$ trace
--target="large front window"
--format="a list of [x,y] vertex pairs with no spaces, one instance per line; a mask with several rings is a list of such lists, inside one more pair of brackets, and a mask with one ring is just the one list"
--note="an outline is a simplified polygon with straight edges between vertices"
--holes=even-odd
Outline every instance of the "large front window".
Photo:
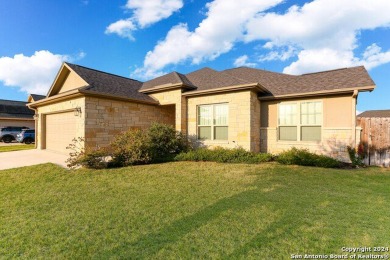
[[283,103],[279,104],[279,140],[286,141],[321,141],[322,110],[322,101],[311,101],[309,102],[299,102]]
[[214,104],[212,105],[204,105],[198,106],[198,139],[215,140],[228,140],[228,104]]

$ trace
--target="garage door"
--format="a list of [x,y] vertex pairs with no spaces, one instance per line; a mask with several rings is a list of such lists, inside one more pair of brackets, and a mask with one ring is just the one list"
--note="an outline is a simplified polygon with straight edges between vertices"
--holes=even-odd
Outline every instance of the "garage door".
[[72,139],[76,138],[77,128],[77,118],[79,117],[74,116],[74,112],[68,112],[64,113],[52,114],[46,115],[46,149],[56,151],[61,153],[68,154],[72,151],[65,148],[72,143]]

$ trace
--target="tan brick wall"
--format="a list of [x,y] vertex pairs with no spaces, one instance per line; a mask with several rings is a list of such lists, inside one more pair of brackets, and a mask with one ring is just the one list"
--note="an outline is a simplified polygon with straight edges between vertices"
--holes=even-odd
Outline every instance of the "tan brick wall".
[[259,101],[256,93],[252,92],[250,97],[251,99],[251,127],[251,149],[249,150],[256,152],[260,152],[260,123],[261,118],[260,117],[261,113],[260,109],[261,109],[260,105],[260,101]]
[[[43,106],[39,107],[38,110],[39,115],[37,125],[38,126],[37,133],[37,145],[36,145],[38,149],[45,149],[45,117],[47,114],[60,113],[65,111],[69,111],[74,109],[77,107],[81,108],[81,113],[79,116],[75,116],[75,120],[77,121],[77,128],[75,137],[84,137],[85,129],[84,127],[85,123],[85,100],[85,97],[75,98],[70,100],[62,101],[56,103]],[[59,135],[61,134],[61,129],[58,129]]]
[[150,96],[156,100],[162,105],[175,105],[175,127],[177,131],[182,131],[180,132],[186,133],[187,129],[187,109],[186,98],[182,96],[182,91],[181,89],[178,89],[174,90],[166,91],[155,93],[153,93],[148,96]]
[[175,112],[173,106],[158,106],[107,99],[96,98],[92,97],[86,97],[86,102],[85,115],[87,119],[85,129],[85,138],[88,146],[92,148],[99,146],[102,147],[108,145],[115,135],[128,129],[133,128],[139,128],[144,129],[150,126],[152,122],[159,122],[174,125],[175,119]]
[[[256,104],[254,96],[250,91],[244,91],[242,92],[229,93],[223,94],[219,94],[197,97],[189,97],[187,102],[188,104],[188,133],[191,138],[196,138],[197,134],[197,106],[209,104],[228,103],[229,108],[228,123],[228,140],[224,141],[218,141],[208,140],[202,141],[203,144],[210,147],[214,147],[219,146],[229,148],[242,147],[248,150],[255,149],[256,142],[258,137],[254,134],[256,130],[251,131],[251,125],[254,127],[259,124],[255,116],[251,121],[251,115],[257,111],[260,116],[259,105]],[[250,143],[254,140],[254,144]]]

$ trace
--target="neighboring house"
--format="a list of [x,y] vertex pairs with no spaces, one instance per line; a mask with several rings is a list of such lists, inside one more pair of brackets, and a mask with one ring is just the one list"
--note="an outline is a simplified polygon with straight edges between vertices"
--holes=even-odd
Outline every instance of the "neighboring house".
[[26,106],[27,102],[7,100],[0,100],[0,127],[13,126],[23,126],[31,128],[34,128],[34,111],[31,110]]
[[46,98],[29,104],[30,108],[37,110],[38,130],[38,148],[66,152],[65,148],[74,137],[85,137],[86,147],[105,146],[111,141],[114,135],[129,128],[145,128],[155,121],[174,125],[176,129],[209,146],[219,146],[231,148],[239,146],[251,151],[276,153],[294,146],[347,159],[346,146],[358,144],[360,135],[355,122],[357,96],[360,91],[372,91],[376,86],[363,66],[295,76],[244,67],[221,71],[205,68],[186,74],[173,72],[143,83],[138,81],[64,62]]
[[370,165],[380,165],[388,167],[390,166],[390,110],[372,110],[370,111],[366,111],[358,115],[357,116],[357,123],[362,129],[361,141],[363,150],[365,155],[365,164]]
[[47,97],[43,95],[31,94],[30,94],[28,98],[28,103],[35,102],[43,99]]

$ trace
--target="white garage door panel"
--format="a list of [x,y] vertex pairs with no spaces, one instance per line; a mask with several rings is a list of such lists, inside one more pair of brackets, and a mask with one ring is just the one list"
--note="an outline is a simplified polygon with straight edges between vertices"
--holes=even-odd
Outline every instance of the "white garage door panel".
[[65,112],[67,113],[51,114],[46,116],[46,149],[56,151],[62,153],[69,154],[70,150],[66,149],[67,146],[72,143],[72,140],[77,137],[77,118],[79,117],[74,116],[74,112]]

